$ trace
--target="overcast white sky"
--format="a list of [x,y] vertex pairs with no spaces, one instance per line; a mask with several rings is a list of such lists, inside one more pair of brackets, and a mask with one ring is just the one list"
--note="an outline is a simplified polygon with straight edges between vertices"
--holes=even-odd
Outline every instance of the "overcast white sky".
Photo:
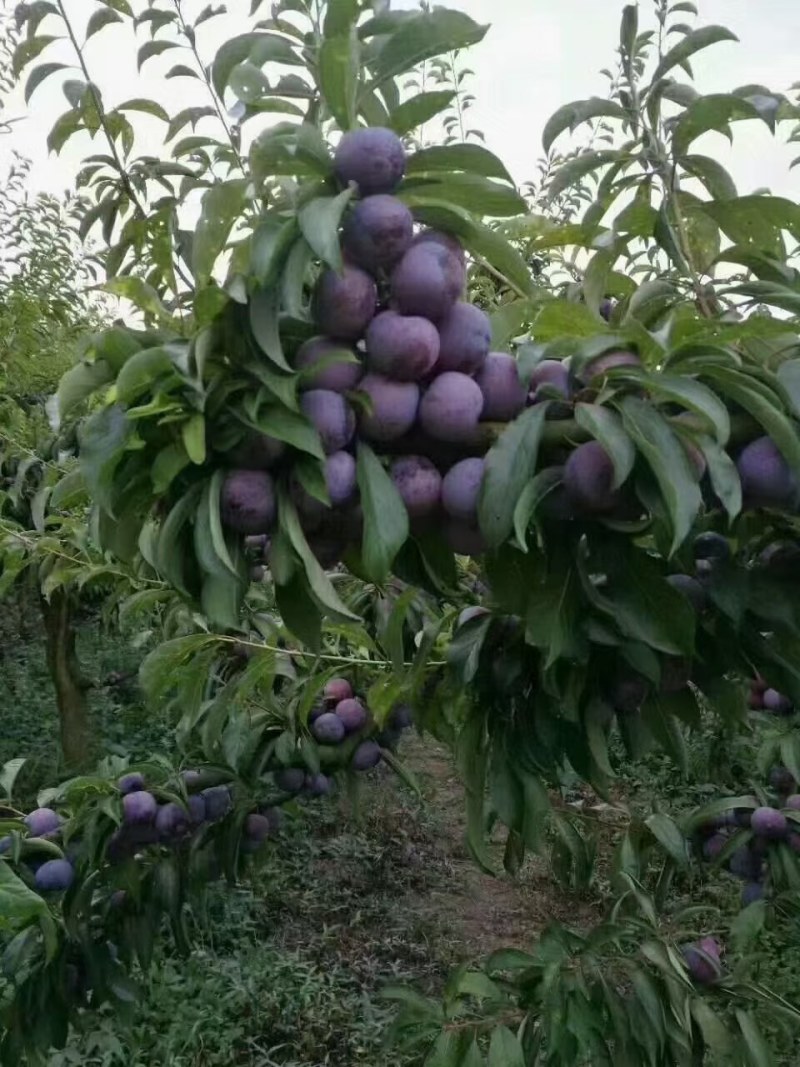
[[[598,73],[601,67],[614,65],[622,0],[449,0],[449,4],[492,26],[484,42],[470,52],[469,64],[476,74],[470,86],[477,98],[472,121],[486,133],[488,146],[500,156],[520,183],[533,176],[541,148],[541,132],[548,117],[564,102],[605,92],[606,82]],[[754,82],[785,91],[800,78],[800,0],[699,0],[701,24],[722,23],[734,30],[741,42],[716,45],[695,65],[701,91],[719,91]],[[200,101],[200,88],[185,79],[165,81],[159,76],[181,58],[176,50],[147,62],[143,78],[138,77],[128,28],[112,26],[102,31],[88,46],[88,62],[94,80],[103,88],[108,105],[139,95],[157,98],[171,111]],[[13,135],[0,137],[0,169],[14,148],[35,161],[35,187],[59,192],[71,185],[77,164],[89,147],[82,137],[73,139],[62,157],[47,156],[45,140],[53,121],[67,106],[55,78],[37,91],[25,119],[13,126]],[[730,166],[742,193],[764,186],[796,199],[800,185],[800,167],[789,173],[787,164],[800,153],[800,146],[776,142],[761,123],[742,124],[733,151],[721,137],[708,138],[702,148]],[[227,0],[231,16],[226,25],[215,19],[199,34],[202,51],[210,57],[221,39],[236,32],[251,0]],[[94,0],[68,0],[67,9],[81,26],[98,6]],[[158,146],[156,120],[136,116],[137,126],[150,131],[150,150]],[[7,103],[6,116],[26,115],[21,94]],[[395,8],[415,8],[417,0],[395,0]],[[62,58],[56,45],[41,57],[46,60]],[[649,0],[641,3],[643,24],[651,11]],[[197,0],[197,11],[207,0]]]

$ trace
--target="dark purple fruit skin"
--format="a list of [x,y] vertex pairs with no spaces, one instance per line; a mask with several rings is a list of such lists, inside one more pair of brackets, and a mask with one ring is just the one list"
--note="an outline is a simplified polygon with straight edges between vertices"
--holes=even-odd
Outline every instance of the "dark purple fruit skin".
[[342,723],[347,734],[352,734],[363,728],[368,718],[367,710],[359,700],[352,698],[342,700],[336,705],[335,714]]
[[600,302],[599,309],[599,314],[604,321],[609,322],[613,313],[615,306],[615,302],[609,298],[605,298]]
[[326,712],[311,725],[312,736],[319,742],[323,744],[339,744],[345,737],[345,726],[339,717],[333,712]]
[[244,470],[232,470],[225,476],[220,495],[220,516],[224,525],[235,532],[243,534],[260,534],[269,532],[272,528],[276,515],[276,500],[273,479],[266,471]]
[[123,776],[118,780],[117,785],[122,794],[126,795],[132,792],[139,791],[144,789],[144,778],[139,772],[132,772]]
[[741,903],[744,908],[755,902],[763,899],[765,894],[765,889],[763,884],[759,882],[750,882],[743,887],[741,895]]
[[38,867],[34,879],[36,888],[42,892],[62,892],[69,888],[74,878],[74,870],[71,864],[66,859],[53,859],[45,862]]
[[756,835],[772,840],[779,840],[786,836],[788,829],[788,822],[784,813],[769,807],[759,807],[752,813],[751,828]]
[[542,360],[534,369],[531,375],[529,385],[530,391],[535,394],[541,386],[548,386],[562,394],[565,399],[570,399],[571,393],[570,372],[566,364],[557,360]]
[[330,390],[314,389],[303,394],[300,399],[301,412],[312,422],[320,436],[324,453],[329,454],[343,450],[350,441],[355,430],[355,415],[346,400],[339,394]]
[[745,847],[740,847],[731,856],[728,862],[728,866],[731,873],[740,878],[750,880],[757,877],[761,868],[761,862],[759,858],[755,856],[749,848]]
[[378,194],[364,198],[356,204],[346,220],[343,229],[343,250],[348,259],[363,270],[373,273],[390,269],[398,262],[409,248],[413,238],[413,217],[407,206],[395,197],[384,194]]
[[325,475],[326,487],[333,507],[340,506],[345,504],[352,499],[356,491],[356,462],[350,453],[343,451],[333,453],[326,458],[325,467]]
[[474,525],[477,520],[479,494],[485,470],[485,461],[477,457],[463,460],[453,466],[445,476],[442,482],[442,505],[449,516],[455,520]]
[[50,837],[60,829],[61,821],[57,813],[51,809],[46,807],[36,809],[26,815],[23,821],[28,828],[31,837]]
[[305,790],[308,795],[314,797],[328,796],[332,790],[332,782],[327,776],[321,773],[315,774],[307,774],[305,780]]
[[305,782],[305,773],[302,769],[296,768],[285,768],[275,773],[275,781],[278,788],[288,793],[295,793],[300,792]]
[[780,795],[787,795],[793,792],[797,785],[793,775],[788,768],[777,766],[771,769],[769,775],[769,781],[770,787]]
[[784,808],[795,811],[800,811],[800,794],[794,794],[787,797],[784,803]]
[[797,854],[800,854],[800,833],[789,833],[787,840],[788,845],[791,850]]
[[666,580],[672,587],[684,595],[697,613],[704,611],[708,604],[708,597],[705,589],[698,580],[686,574],[674,574],[668,576]]
[[435,368],[437,374],[446,371],[456,371],[473,376],[481,370],[488,355],[491,343],[491,324],[489,318],[480,308],[465,302],[457,302],[439,324],[440,344],[439,356]]
[[429,241],[411,247],[394,269],[391,279],[392,306],[402,314],[423,317],[437,323],[445,317],[462,294],[465,284],[465,268],[457,257],[444,246]]
[[189,790],[195,789],[202,782],[202,776],[200,772],[194,769],[187,769],[180,772],[180,776],[186,789]]
[[454,254],[462,266],[466,266],[466,258],[464,250],[459,241],[452,235],[429,229],[425,229],[413,238],[412,246],[416,246],[428,242],[437,244]]
[[356,341],[361,338],[375,313],[377,301],[377,288],[374,280],[369,274],[355,266],[345,265],[341,274],[326,269],[318,280],[314,296],[314,318],[320,331],[328,337],[345,341]]
[[708,531],[697,536],[693,543],[693,552],[695,560],[728,560],[731,556],[731,550],[729,542],[724,536],[712,531]]
[[568,496],[583,510],[589,513],[609,511],[617,501],[617,492],[613,489],[614,469],[612,461],[598,441],[590,441],[575,448],[564,466],[563,483]]
[[183,836],[189,831],[191,823],[190,818],[186,810],[178,804],[173,802],[168,802],[159,807],[155,821],[155,827],[163,841],[174,840]]
[[703,843],[703,857],[707,860],[715,860],[720,854],[728,842],[728,838],[721,834],[714,834]]
[[618,367],[631,366],[637,367],[641,366],[641,361],[637,354],[630,351],[616,350],[603,354],[588,362],[583,368],[580,373],[581,380],[588,384],[605,375],[610,371]]
[[721,972],[720,961],[720,946],[714,938],[705,938],[698,942],[685,946],[682,950],[690,975],[698,984],[705,985],[711,984],[720,977]]
[[151,793],[140,789],[123,797],[123,821],[125,825],[138,825],[152,823],[156,816],[158,809],[157,801]]
[[622,714],[635,714],[644,702],[648,695],[650,687],[649,682],[643,677],[639,675],[631,675],[619,679],[614,685],[610,693],[610,701],[615,710]]
[[358,772],[363,772],[373,768],[381,761],[382,757],[380,746],[375,741],[366,741],[357,746],[353,755],[352,764],[353,769]]
[[230,788],[226,785],[219,785],[205,788],[200,795],[204,798],[206,806],[206,818],[210,821],[215,821],[225,816],[232,807],[232,800]]
[[394,311],[388,310],[377,314],[367,329],[366,342],[368,363],[373,371],[399,381],[419,381],[431,371],[439,357],[440,347],[439,333],[433,323],[421,316],[401,315]]
[[419,408],[419,421],[425,432],[435,439],[455,443],[469,441],[475,433],[483,407],[483,395],[479,387],[473,379],[458,372],[444,372],[433,381],[423,396]]
[[795,578],[800,570],[800,546],[791,542],[779,542],[770,544],[760,552],[757,560],[758,564],[766,569],[771,576],[782,578]]
[[415,456],[404,456],[392,462],[390,470],[390,477],[405,505],[410,518],[415,519],[424,518],[436,512],[440,504],[442,485],[442,477],[432,462],[425,457]]
[[750,506],[780,506],[788,504],[796,495],[798,487],[797,481],[784,457],[769,437],[764,436],[753,441],[744,448],[736,461],[745,500]]
[[458,555],[471,556],[480,556],[487,550],[487,545],[479,529],[475,526],[451,518],[445,525],[444,529],[445,537],[452,550]]
[[519,377],[516,360],[506,353],[490,352],[476,376],[476,381],[483,395],[484,401],[481,417],[481,421],[511,421],[524,409],[526,400],[526,390]]
[[406,153],[401,140],[392,130],[380,126],[349,131],[342,136],[334,155],[334,172],[338,181],[344,186],[354,181],[363,197],[392,192],[402,179],[405,172]]
[[249,840],[260,844],[268,837],[272,829],[270,819],[265,815],[256,813],[252,813],[246,817],[243,828],[245,837]]
[[371,411],[362,410],[359,417],[359,428],[362,435],[371,440],[381,442],[396,440],[409,431],[415,422],[420,402],[420,393],[418,385],[414,382],[396,381],[382,375],[368,373],[360,384],[360,390],[366,394],[371,403]]
[[197,826],[204,822],[206,818],[206,805],[205,798],[200,795],[191,795],[187,801],[187,807],[190,821],[193,826]]
[[777,714],[786,714],[791,712],[793,706],[791,700],[786,696],[771,688],[767,688],[763,693],[762,698],[762,703],[764,708]]
[[410,728],[414,721],[412,708],[406,704],[401,703],[395,705],[391,710],[388,717],[387,724],[391,730],[404,730]]
[[353,691],[351,683],[347,679],[341,678],[331,678],[325,685],[323,692],[325,700],[335,703],[353,697]]
[[231,462],[236,468],[251,470],[265,470],[273,467],[284,454],[286,450],[285,443],[264,433],[254,433],[237,446],[230,455]]
[[[324,337],[316,337],[308,340],[299,348],[294,361],[295,370],[303,372],[300,390],[320,389],[343,393],[356,387],[364,372],[363,364],[350,358],[356,356],[355,350],[348,344],[334,341]],[[326,364],[318,370],[313,369],[324,360]]]

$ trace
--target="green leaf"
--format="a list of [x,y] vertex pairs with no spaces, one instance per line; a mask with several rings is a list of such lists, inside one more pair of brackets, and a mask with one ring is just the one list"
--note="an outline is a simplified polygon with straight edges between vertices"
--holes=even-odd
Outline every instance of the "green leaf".
[[306,418],[298,413],[284,407],[272,406],[261,411],[257,420],[251,424],[255,429],[286,442],[295,448],[319,459],[325,460],[318,433]]
[[617,488],[623,484],[632,471],[636,456],[636,449],[623,428],[620,418],[614,411],[597,404],[579,403],[575,407],[575,420],[577,424],[591,434],[602,446],[613,462],[615,473],[613,488]]
[[420,150],[408,159],[406,171],[407,178],[443,172],[447,175],[457,172],[464,172],[488,178],[500,179],[514,185],[513,180],[503,164],[494,154],[479,145],[463,143],[444,146],[436,146]]
[[738,194],[735,183],[723,166],[713,158],[702,155],[687,155],[682,157],[680,161],[685,170],[703,183],[710,195],[716,200],[726,200],[736,198]]
[[54,35],[42,35],[27,38],[17,45],[13,53],[11,68],[15,79],[19,77],[25,66],[38,56],[53,42],[60,39]]
[[703,210],[715,220],[729,238],[736,244],[745,248],[756,249],[780,259],[784,256],[783,230],[788,230],[796,238],[800,237],[800,207],[788,199],[761,195],[739,197],[733,200],[704,202]]
[[716,43],[724,41],[738,41],[737,36],[725,27],[713,25],[694,30],[687,34],[665,54],[654,71],[651,81],[651,85],[655,85],[667,72],[676,66],[684,64],[692,55]]
[[489,545],[496,548],[507,539],[513,529],[515,509],[519,498],[536,469],[536,461],[548,403],[544,402],[529,409],[508,425],[486,456],[484,476],[479,498],[478,511],[480,528]]
[[550,667],[560,658],[580,659],[583,655],[585,642],[580,626],[581,611],[583,607],[577,567],[562,560],[562,566],[553,566],[543,581],[532,586],[528,592],[528,602],[525,620],[525,636],[527,643],[547,651],[545,667]]
[[212,79],[215,90],[223,98],[231,73],[238,64],[249,61],[258,67],[270,62],[292,65],[302,65],[302,62],[289,41],[284,37],[274,34],[252,32],[237,36],[225,42],[218,51],[212,65]]
[[314,555],[309,546],[302,529],[293,503],[288,495],[282,493],[278,509],[280,525],[304,567],[310,591],[321,607],[331,616],[341,621],[360,621],[360,617],[349,609],[341,600],[335,590],[333,585]]
[[167,324],[173,324],[172,316],[163,304],[156,290],[145,281],[138,277],[128,275],[112,278],[100,287],[113,294],[125,298],[146,313]]
[[7,931],[17,928],[43,916],[49,914],[47,904],[40,895],[29,888],[13,871],[10,865],[4,861],[0,861],[0,929]]
[[523,296],[533,295],[536,289],[527,263],[518,251],[498,232],[476,221],[465,212],[444,202],[426,198],[419,195],[414,198],[413,214],[419,222],[455,235],[473,255],[483,259]]
[[84,128],[84,124],[81,112],[71,109],[59,117],[54,124],[48,135],[47,142],[48,151],[58,154],[64,146],[70,137]]
[[87,40],[106,26],[113,23],[120,23],[124,21],[121,16],[111,8],[101,8],[93,13],[88,21],[85,36],[85,40]]
[[27,758],[17,758],[7,761],[0,769],[0,795],[8,800],[11,800],[14,784],[19,773],[22,768],[27,761]]
[[619,153],[614,150],[587,150],[576,157],[558,166],[547,184],[546,190],[549,200],[554,200],[567,189],[575,185],[586,176],[602,167],[619,161]]
[[237,581],[229,574],[224,577],[214,574],[206,574],[203,578],[201,590],[201,608],[212,627],[223,629],[236,629],[240,624],[240,614],[247,586],[245,580]]
[[325,38],[334,37],[347,32],[357,23],[360,12],[359,0],[328,0],[325,18],[323,26],[323,34]]
[[758,111],[752,104],[741,98],[728,94],[709,94],[700,97],[693,103],[689,105],[679,117],[672,131],[673,150],[676,156],[683,157],[691,143],[703,134],[712,130],[724,134],[732,141],[730,121],[759,118]]
[[659,813],[654,813],[644,820],[646,825],[672,858],[681,866],[686,866],[689,861],[689,854],[686,840],[676,824],[669,816]]
[[504,183],[500,183],[476,174],[452,173],[440,180],[407,178],[397,196],[413,208],[417,198],[422,197],[424,202],[433,199],[466,209],[479,215],[500,218],[520,215],[526,210],[526,202],[516,191]]
[[68,69],[66,64],[59,62],[44,63],[32,70],[26,82],[24,93],[24,99],[27,105],[30,101],[31,97],[36,88],[44,82],[47,78],[61,70]]
[[696,998],[691,1001],[691,1012],[700,1029],[705,1043],[715,1057],[722,1057],[719,1062],[732,1062],[733,1044],[733,1038],[727,1023],[717,1015],[706,1001]]
[[126,444],[131,436],[132,428],[122,408],[115,405],[96,412],[80,425],[78,432],[80,464],[90,493],[96,503],[113,518],[114,516],[113,475],[123,456]]
[[181,428],[182,439],[184,447],[192,463],[200,465],[205,462],[207,452],[206,448],[205,419],[201,413],[197,413],[184,422]]
[[638,397],[624,397],[619,405],[625,428],[654,473],[671,520],[673,531],[671,555],[679,548],[689,533],[702,503],[701,493],[685,450],[667,422],[659,412]]
[[132,98],[118,105],[115,110],[120,111],[124,111],[129,110],[148,114],[165,122],[169,123],[170,119],[168,114],[164,108],[155,101],[145,98]]
[[438,8],[403,20],[382,46],[374,65],[374,85],[379,85],[413,68],[423,61],[441,54],[458,50],[480,42],[488,30],[488,26],[481,26],[459,11]]
[[572,132],[581,124],[595,118],[606,117],[626,121],[628,117],[627,113],[620,105],[613,101],[597,97],[578,101],[563,106],[548,120],[543,133],[542,140],[545,153],[549,153],[553,143],[559,135],[567,129]]
[[700,415],[708,424],[720,445],[726,445],[730,436],[730,418],[727,408],[709,388],[688,377],[671,377],[662,373],[647,376],[646,381],[649,389],[657,399],[664,398]]
[[198,289],[208,283],[215,263],[225,246],[234,224],[240,215],[247,198],[248,181],[244,179],[233,179],[212,187],[203,196],[200,219],[197,224],[192,245],[192,269]]
[[142,67],[147,60],[173,48],[179,47],[178,43],[173,41],[159,40],[150,40],[140,47],[137,54],[137,68],[140,72]]
[[364,517],[364,531],[362,545],[362,560],[365,572],[373,582],[380,583],[387,577],[393,560],[408,537],[409,531],[408,514],[402,499],[386,471],[372,450],[363,441],[358,445],[357,468],[357,477]]
[[136,399],[143,393],[155,393],[157,384],[163,381],[166,375],[176,375],[176,368],[168,350],[163,347],[156,347],[141,350],[133,354],[126,362],[118,374],[114,389],[114,396],[117,401],[127,404]]
[[389,126],[401,137],[412,132],[445,110],[457,95],[452,89],[419,93],[401,104],[390,113],[389,120]]
[[447,1030],[440,1034],[424,1061],[423,1067],[461,1067],[464,1050],[463,1034]]
[[347,31],[335,36],[325,37],[319,50],[318,73],[320,88],[327,104],[340,127],[345,131],[351,129],[356,122],[359,75],[361,67],[359,39],[354,26]]
[[102,387],[112,381],[114,376],[112,370],[104,360],[93,363],[79,363],[64,373],[59,382],[56,396],[59,414],[62,419],[85,399]]
[[250,324],[253,335],[260,349],[274,365],[287,372],[292,370],[284,355],[280,337],[278,317],[278,292],[273,288],[259,287],[251,293],[248,309]]
[[704,455],[713,490],[725,509],[732,522],[742,510],[742,495],[741,484],[735,463],[717,441],[707,435],[698,435],[692,438]]
[[626,552],[616,543],[610,551],[612,555],[602,561],[611,578],[611,589],[606,596],[594,591],[593,603],[613,618],[616,624],[625,635],[668,654],[689,656],[693,654],[696,621],[694,611],[686,597],[668,583],[651,557],[640,549],[633,547]]
[[292,575],[288,582],[275,585],[275,600],[283,622],[286,628],[310,648],[318,650],[321,640],[321,620],[319,610],[314,599],[311,595],[305,576],[301,571]]
[[300,210],[298,219],[301,230],[308,244],[319,257],[335,271],[342,271],[342,259],[338,231],[344,211],[356,191],[351,187],[334,197],[320,197],[313,200]]
[[750,1013],[737,1008],[735,1013],[745,1045],[749,1061],[754,1067],[775,1067],[776,1062],[761,1032],[755,1019]]

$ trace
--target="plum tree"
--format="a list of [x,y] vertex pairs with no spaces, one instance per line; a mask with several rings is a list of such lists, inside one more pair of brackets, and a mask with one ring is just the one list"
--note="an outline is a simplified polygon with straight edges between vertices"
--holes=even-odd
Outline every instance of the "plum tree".
[[442,477],[435,465],[427,457],[417,456],[404,456],[393,461],[390,470],[390,477],[404,504],[411,519],[423,519],[437,512],[441,499]]
[[154,821],[158,810],[158,803],[151,792],[143,790],[139,790],[123,796],[123,820],[126,825],[148,824]]
[[52,859],[41,864],[36,871],[34,878],[34,883],[39,892],[62,892],[67,890],[74,880],[75,873],[72,865],[67,859]]
[[403,315],[423,317],[437,323],[446,317],[462,294],[465,284],[465,269],[455,253],[443,245],[431,240],[410,247],[391,274],[391,294],[392,306]]
[[342,185],[346,186],[352,182],[356,184],[362,196],[392,192],[400,182],[405,172],[406,156],[402,141],[392,130],[382,127],[370,127],[348,131],[341,137],[334,156],[334,170],[337,178]]
[[415,422],[420,402],[419,386],[415,383],[407,381],[397,381],[379,374],[369,373],[362,379],[359,388],[369,399],[371,410],[362,410],[359,419],[359,430],[368,439],[380,442],[396,440],[408,432]]
[[379,194],[367,197],[356,204],[345,222],[342,239],[344,253],[352,263],[373,274],[391,269],[402,257],[411,245],[413,234],[413,217],[408,207],[400,200],[393,196]]
[[442,481],[442,502],[444,509],[450,517],[464,523],[474,525],[477,521],[478,500],[485,469],[484,459],[474,457],[460,461],[449,470]]
[[220,494],[220,513],[223,523],[230,529],[238,533],[251,535],[265,533],[272,529],[276,516],[276,504],[274,483],[270,474],[263,470],[230,470],[225,477]]
[[294,359],[295,368],[302,373],[303,388],[329,390],[339,393],[344,393],[355,388],[363,373],[363,365],[358,358],[352,346],[323,337],[316,337],[308,340],[299,349]]
[[311,422],[319,433],[324,451],[329,454],[343,450],[349,443],[355,431],[355,415],[349,404],[339,393],[323,389],[313,389],[303,394],[300,400],[301,411]]
[[526,396],[525,387],[520,379],[516,360],[507,353],[497,352],[489,352],[475,379],[483,396],[483,407],[480,419],[487,421],[511,421],[525,408]]
[[613,462],[601,444],[596,441],[590,441],[577,447],[570,455],[564,467],[563,482],[567,494],[574,503],[587,513],[610,511],[618,501],[620,495],[614,488],[614,478],[615,474]]
[[485,361],[491,345],[491,326],[488,316],[479,308],[469,303],[462,301],[455,303],[439,323],[440,349],[435,372],[456,371],[473,376],[479,372]]
[[367,358],[371,369],[380,374],[402,381],[417,381],[426,376],[436,363],[440,349],[439,332],[429,320],[418,316],[404,316],[390,310],[377,314],[368,327],[366,335]]
[[765,435],[747,444],[739,455],[736,463],[744,496],[751,506],[784,506],[789,504],[797,497],[798,485],[797,480],[783,455],[770,438]]
[[318,281],[314,295],[314,315],[318,328],[327,337],[344,341],[356,341],[362,336],[375,313],[377,300],[377,289],[375,281],[370,274],[353,265],[345,265],[340,273],[330,270],[324,271]]
[[436,378],[426,390],[419,405],[419,420],[422,427],[432,438],[448,442],[457,443],[469,441],[475,433],[483,408],[483,395],[480,388],[472,378],[459,372],[444,372]]

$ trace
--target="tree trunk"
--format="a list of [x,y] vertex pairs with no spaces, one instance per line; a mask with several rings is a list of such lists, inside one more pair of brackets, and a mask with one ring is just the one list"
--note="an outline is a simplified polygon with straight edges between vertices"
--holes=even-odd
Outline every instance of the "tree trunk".
[[47,661],[55,689],[60,722],[60,734],[63,757],[67,766],[74,769],[84,766],[91,760],[91,735],[86,694],[88,686],[81,673],[76,656],[76,635],[72,625],[72,603],[69,595],[64,589],[56,589],[48,602],[43,596],[40,600],[46,638]]

